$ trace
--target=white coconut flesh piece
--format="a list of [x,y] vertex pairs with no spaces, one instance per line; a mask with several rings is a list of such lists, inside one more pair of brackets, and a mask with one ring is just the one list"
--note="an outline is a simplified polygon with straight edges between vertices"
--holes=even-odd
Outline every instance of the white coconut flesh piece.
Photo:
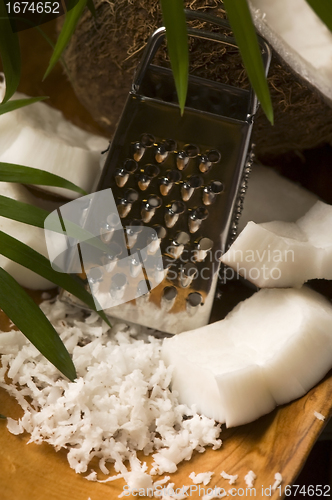
[[332,34],[311,8],[305,0],[250,0],[254,22],[260,32],[290,67],[305,80],[318,89],[328,99],[332,100],[332,88],[330,83],[332,78]]
[[[0,217],[0,230],[24,243],[38,252],[48,258],[48,254],[45,240],[44,229],[32,226],[3,217]],[[55,288],[54,284],[26,268],[8,259],[0,254],[0,266],[16,279],[20,285],[30,289],[46,289]],[[42,205],[24,186],[13,183],[0,182],[0,194],[19,201],[33,205]]]
[[239,231],[242,231],[249,221],[259,223],[275,221],[295,222],[307,212],[318,200],[317,196],[299,185],[283,177],[271,168],[268,168],[258,164],[254,164],[252,168],[247,191],[244,201],[244,208],[239,223]]
[[[47,171],[65,178],[88,192],[94,189],[101,172],[100,163],[100,153],[107,148],[108,143],[107,139],[89,133],[77,127],[66,120],[60,112],[41,102],[30,105],[0,116],[0,162],[14,163]],[[73,199],[79,196],[71,190],[48,186],[43,186],[47,191]],[[13,100],[27,98],[24,94],[17,93],[13,95]],[[4,93],[4,85],[2,84],[0,91]]]
[[325,298],[313,291],[305,287],[301,289],[280,289],[262,290],[240,304],[223,320],[192,331],[185,332],[163,341],[162,356],[167,365],[173,365],[172,390],[178,393],[180,402],[190,406],[194,405],[198,412],[223,423],[230,427],[248,423],[273,410],[275,406],[289,402],[303,395],[318,382],[332,366],[332,306]]
[[305,282],[311,279],[332,279],[332,206],[318,201],[307,213],[295,223],[289,223],[277,221],[260,224],[249,222],[230,248],[222,257],[221,261],[232,268],[239,274],[259,287],[299,287]]

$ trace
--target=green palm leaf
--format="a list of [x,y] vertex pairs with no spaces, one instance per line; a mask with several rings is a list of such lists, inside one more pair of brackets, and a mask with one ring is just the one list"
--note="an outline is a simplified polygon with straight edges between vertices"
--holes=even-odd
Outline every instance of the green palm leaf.
[[233,33],[237,43],[250,81],[264,112],[271,123],[273,123],[273,110],[262,59],[256,34],[247,2],[246,0],[223,0],[224,5],[226,10]]
[[74,1],[77,4],[71,8],[70,2],[69,2],[64,24],[61,31],[56,43],[49,65],[46,71],[43,79],[45,79],[61,56],[63,51],[67,45],[73,33],[87,3],[87,0],[78,0],[78,2]]
[[[82,291],[77,288],[73,288],[74,284],[71,280],[67,280],[62,274],[57,272],[52,269],[48,260],[22,243],[18,242],[18,248],[17,252],[24,253],[31,258],[31,261],[27,260],[21,261],[16,260],[18,254],[14,252],[13,244],[11,254],[6,254],[7,257],[17,262],[30,269],[56,284],[67,290],[88,305],[89,308],[95,309],[94,303],[89,294]],[[0,215],[6,218],[44,229],[44,220],[50,214],[46,210],[0,195]],[[101,250],[108,253],[109,249],[101,240],[70,221],[65,221],[68,235],[81,241],[83,240]],[[102,311],[97,311],[101,318],[110,326],[110,324],[106,316]],[[10,237],[6,234],[8,243]],[[0,253],[4,250],[1,247]],[[79,280],[80,285],[81,287],[81,280]],[[53,231],[57,231],[56,227]]]
[[46,358],[70,380],[73,381],[76,377],[76,371],[73,363],[63,343],[54,328],[33,300],[7,272],[0,268],[0,306],[5,313],[19,329]]
[[[44,222],[49,213],[48,211],[32,205],[0,195],[0,216],[13,220],[44,229]],[[102,242],[99,238],[70,221],[64,220],[65,225],[68,236],[75,238],[80,241],[85,241],[91,245],[107,253],[109,250],[108,246]],[[58,229],[58,226],[53,227],[48,227],[48,229],[58,232],[63,232]]]
[[49,212],[45,210],[26,203],[15,200],[2,195],[0,195],[0,216],[1,216],[31,225],[42,228],[44,228],[44,222],[45,218],[49,215]]
[[[95,310],[94,302],[89,292],[85,289],[83,281],[75,275],[56,272],[52,267],[48,259],[20,241],[5,233],[0,230],[0,254],[17,263],[27,268],[48,280],[52,282],[56,285],[66,290],[87,305],[90,309]],[[104,312],[97,311],[101,318],[110,326],[111,326]]]
[[306,0],[307,2],[317,15],[328,28],[332,33],[332,7],[331,0]]
[[38,169],[15,164],[0,162],[0,181],[27,184],[31,184],[49,186],[54,186],[69,189],[83,195],[87,195],[86,191],[67,180],[57,175]]
[[87,0],[87,6],[94,18],[95,16],[96,18],[96,11],[93,0]]
[[11,100],[11,101],[0,104],[0,115],[4,114],[29,105],[43,100],[48,99],[48,96],[40,96],[42,97],[38,97],[22,99]]
[[182,0],[160,0],[164,25],[166,29],[167,47],[174,79],[178,97],[181,114],[183,114],[187,94],[189,66],[188,43],[186,21],[183,2]]

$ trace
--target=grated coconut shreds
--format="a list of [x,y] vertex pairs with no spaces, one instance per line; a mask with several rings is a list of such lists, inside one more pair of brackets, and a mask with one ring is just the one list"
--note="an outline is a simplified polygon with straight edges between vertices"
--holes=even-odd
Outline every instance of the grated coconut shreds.
[[314,411],[314,416],[319,420],[323,421],[325,420],[325,416],[320,413],[321,412]]
[[[72,356],[77,372],[77,381],[72,383],[64,379],[60,374],[21,333],[15,331],[0,333],[0,348],[2,367],[0,371],[0,385],[16,398],[24,411],[24,416],[17,421],[8,418],[8,429],[16,435],[25,431],[31,434],[30,441],[39,444],[44,441],[54,446],[56,450],[68,448],[67,458],[70,465],[78,474],[86,472],[92,457],[98,457],[101,471],[107,473],[106,463],[113,463],[116,472],[133,487],[138,483],[150,483],[147,474],[159,474],[176,472],[178,462],[190,459],[194,449],[202,453],[207,445],[217,449],[222,445],[219,438],[220,428],[214,420],[198,415],[194,410],[178,403],[177,394],[170,392],[171,370],[165,366],[160,357],[161,340],[148,335],[138,328],[117,322],[110,331],[95,312],[88,316],[76,308],[56,300],[42,303],[41,307],[52,323]],[[145,463],[141,464],[135,455],[139,449],[147,455],[153,453],[152,469],[148,471]],[[129,472],[124,464],[128,459],[132,468]],[[11,385],[5,382],[5,373],[12,380]],[[93,473],[89,478],[96,480]],[[25,398],[31,398],[30,404]]]
[[202,482],[205,486],[209,484],[211,480],[211,478],[214,473],[214,472],[204,472],[196,474],[197,473],[193,472],[189,475],[190,480],[191,478],[194,484],[202,484]]
[[253,488],[254,486],[255,479],[258,477],[256,475],[251,469],[245,476],[244,478],[247,486],[249,488]]
[[224,471],[223,470],[220,474],[221,477],[227,480],[229,480],[229,483],[230,485],[235,484],[237,479],[238,479],[238,475],[231,475],[227,473]]

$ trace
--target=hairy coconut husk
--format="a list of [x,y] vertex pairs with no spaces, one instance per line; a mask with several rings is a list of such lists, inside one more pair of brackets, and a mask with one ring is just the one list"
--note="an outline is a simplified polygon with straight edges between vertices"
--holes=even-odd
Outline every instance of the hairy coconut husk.
[[[119,0],[115,3],[108,0],[95,0],[97,15],[94,19],[88,11],[84,14],[65,54],[65,60],[74,89],[80,100],[96,120],[106,128],[111,135],[114,131],[130,87],[133,75],[149,36],[155,28],[162,24],[159,4],[158,0]],[[287,151],[308,149],[332,140],[332,110],[319,93],[296,75],[274,54],[269,73],[269,83],[275,115],[275,125],[271,126],[261,110],[258,112],[253,134],[257,156],[265,161]],[[197,40],[191,43],[190,50],[193,55],[192,72],[198,75],[240,87],[246,87],[248,83],[238,52],[228,47],[222,48],[214,43],[208,45]],[[204,9],[215,15],[225,17],[220,0],[193,0],[186,3],[188,7],[194,10]],[[158,64],[164,64],[167,57],[165,51],[159,51]]]

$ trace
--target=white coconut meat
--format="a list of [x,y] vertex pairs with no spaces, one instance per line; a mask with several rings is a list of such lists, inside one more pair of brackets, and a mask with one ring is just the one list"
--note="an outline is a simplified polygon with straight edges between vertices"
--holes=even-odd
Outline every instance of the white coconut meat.
[[280,289],[262,290],[240,304],[223,320],[192,331],[185,332],[163,341],[162,356],[167,365],[173,365],[172,387],[179,395],[179,401],[189,406],[194,404],[197,411],[230,427],[250,422],[269,412],[277,405],[283,404],[303,395],[321,379],[332,366],[332,306],[324,297],[307,288],[299,289]]
[[254,22],[260,32],[290,67],[305,80],[315,87],[327,98],[332,100],[332,89],[330,84],[332,77],[332,34],[311,8],[305,0],[250,0]]
[[[48,254],[45,240],[44,229],[32,226],[3,217],[0,217],[0,230],[24,243],[44,256],[48,258]],[[54,284],[26,268],[7,258],[0,254],[0,266],[4,269],[21,285],[30,289],[46,289],[55,288]],[[43,203],[31,194],[24,186],[13,183],[0,182],[0,195],[32,205],[43,205]],[[53,208],[56,208],[56,204],[53,204]],[[48,203],[49,209],[52,204]]]
[[[77,127],[66,120],[61,112],[41,102],[33,104],[0,116],[0,162],[12,163],[40,169],[60,176],[74,183],[89,193],[94,187],[101,173],[100,160],[101,152],[107,148],[108,143],[107,139],[89,133]],[[70,198],[75,198],[79,196],[71,190],[48,186],[43,186],[47,191]],[[12,100],[27,98],[25,94],[15,93]],[[0,84],[0,94],[4,94],[5,88],[4,84]]]
[[[41,304],[42,309],[54,326],[72,357],[77,371],[77,381],[71,382],[59,377],[59,373],[19,331],[0,332],[0,352],[1,356],[0,385],[15,397],[24,410],[24,415],[18,421],[8,420],[8,431],[18,434],[27,431],[30,435],[30,442],[40,443],[46,441],[57,449],[66,448],[69,465],[78,473],[86,473],[89,480],[98,481],[97,473],[92,470],[91,458],[98,459],[100,471],[109,476],[108,465],[114,464],[115,474],[100,482],[108,482],[123,476],[130,489],[151,488],[152,482],[151,475],[176,471],[178,462],[190,459],[194,451],[203,452],[206,446],[220,447],[220,425],[179,403],[175,394],[170,391],[171,369],[166,367],[160,356],[162,340],[150,337],[139,327],[130,327],[123,322],[115,324],[111,331],[94,311],[88,318],[81,310],[57,300]],[[139,450],[143,456],[153,454],[152,469],[136,457]],[[160,480],[159,484],[169,481],[168,477]]]
[[305,214],[318,200],[317,196],[299,185],[280,175],[272,169],[258,164],[253,164],[247,191],[244,201],[243,211],[239,223],[239,232],[243,229],[250,220],[259,223],[274,221],[294,222]]
[[332,224],[332,206],[318,201],[308,212],[295,223],[290,223],[278,221],[260,224],[249,222],[230,248],[221,258],[222,262],[232,268],[239,274],[259,287],[299,287],[309,279],[332,279],[332,234],[331,230]]

